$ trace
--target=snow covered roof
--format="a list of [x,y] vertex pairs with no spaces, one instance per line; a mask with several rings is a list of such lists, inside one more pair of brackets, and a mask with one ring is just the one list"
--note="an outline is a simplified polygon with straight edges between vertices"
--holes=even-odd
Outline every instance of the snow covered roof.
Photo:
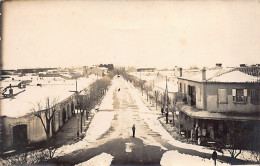
[[[46,83],[46,84],[41,87],[40,86],[30,85],[26,87],[25,92],[23,92],[16,96],[12,99],[10,98],[6,98],[1,100],[1,112],[0,116],[17,117],[23,116],[29,113],[31,113],[31,109],[33,108],[37,108],[37,103],[41,103],[42,108],[44,109],[46,105],[46,98],[49,97],[51,102],[54,98],[57,99],[59,103],[60,102],[67,98],[71,96],[75,92],[70,92],[76,90],[76,85],[75,87],[76,81],[74,80],[67,80],[64,82],[59,80],[55,85],[54,80],[49,84]],[[88,78],[79,78],[77,81],[78,91],[79,91],[87,87],[97,78],[93,76],[89,76]]]
[[156,72],[133,72],[129,73],[129,74],[134,76],[142,80],[151,81],[151,80],[155,80],[157,78],[157,74],[159,73]]
[[[178,92],[178,85],[171,82],[167,82],[168,92],[172,93],[177,92]],[[163,82],[160,82],[156,84],[155,83],[155,87],[156,87],[164,91],[165,91],[166,87],[166,81],[161,81]]]
[[[211,82],[215,82],[232,83],[244,83],[253,82],[257,82],[257,77],[246,74],[242,72],[236,70],[232,70],[225,68],[219,68],[211,70],[206,70],[206,80],[203,81]],[[198,73],[189,73],[183,76],[184,77],[178,77],[181,79],[191,80],[192,81],[203,82],[202,77],[202,72],[198,72]]]
[[158,73],[161,75],[169,77],[175,77],[177,72],[173,71],[166,70],[168,71],[159,71]]
[[72,77],[72,75],[68,74],[60,74],[60,76],[65,77],[71,79]]
[[240,83],[253,82],[257,82],[257,77],[246,74],[240,71],[233,71],[231,72],[225,73],[221,75],[208,79],[208,81],[215,82],[235,82]]
[[104,67],[99,67],[99,69],[104,70],[108,70],[108,68]]

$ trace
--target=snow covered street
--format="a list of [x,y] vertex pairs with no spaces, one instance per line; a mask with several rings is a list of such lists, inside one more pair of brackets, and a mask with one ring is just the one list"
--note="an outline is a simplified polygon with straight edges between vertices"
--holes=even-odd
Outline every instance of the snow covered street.
[[[212,150],[206,149],[201,146],[187,144],[174,140],[168,132],[163,128],[158,119],[160,112],[150,110],[141,98],[141,93],[131,84],[126,81],[122,78],[115,77],[112,82],[112,84],[102,102],[99,108],[91,122],[88,130],[87,130],[85,138],[74,144],[63,146],[56,151],[57,157],[55,160],[56,163],[60,163],[86,165],[93,165],[97,164],[101,161],[105,163],[104,165],[117,164],[152,164],[171,165],[176,162],[176,163],[189,162],[195,165],[206,165],[213,164],[213,160],[211,159]],[[135,124],[135,137],[133,137],[132,128],[133,124]],[[217,160],[217,165],[221,165],[223,164]]]

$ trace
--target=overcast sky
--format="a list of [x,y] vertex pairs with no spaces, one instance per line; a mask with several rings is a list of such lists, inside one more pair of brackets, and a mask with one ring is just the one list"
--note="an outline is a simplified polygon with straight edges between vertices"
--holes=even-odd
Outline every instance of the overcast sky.
[[7,1],[3,3],[3,43],[2,47],[3,69],[11,69],[29,67],[52,67],[79,66],[103,63],[113,63],[117,65],[144,67],[172,67],[176,65],[184,67],[193,66],[212,66],[216,63],[221,63],[225,66],[236,66],[242,63],[251,64],[260,63],[260,0],[237,1],[148,1],[62,1]]

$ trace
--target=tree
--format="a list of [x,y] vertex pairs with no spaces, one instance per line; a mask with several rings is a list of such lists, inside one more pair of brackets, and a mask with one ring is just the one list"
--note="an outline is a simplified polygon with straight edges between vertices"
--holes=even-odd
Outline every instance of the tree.
[[250,151],[251,155],[251,158],[256,161],[256,162],[260,164],[260,152],[258,151],[252,151],[254,150]]
[[77,109],[81,110],[80,111],[80,133],[82,133],[83,127],[83,118],[85,110],[86,112],[86,119],[88,119],[89,113],[90,110],[93,109],[96,104],[98,104],[104,95],[111,83],[111,75],[104,78],[97,80],[84,90],[85,92],[85,94],[84,95],[80,95],[78,99],[78,104]]
[[241,122],[237,121],[231,116],[228,115],[229,118],[228,119],[224,121],[223,128],[220,132],[220,129],[213,129],[214,139],[216,143],[215,142],[214,148],[218,150],[219,151],[227,150],[229,153],[232,159],[233,160],[234,160],[241,154],[242,150],[246,148],[246,146],[247,142],[245,141],[247,136],[244,134],[244,130],[243,126]]
[[154,94],[155,98],[156,106],[156,111],[157,109],[157,105],[159,94],[159,92],[155,90]]
[[112,71],[114,69],[114,65],[112,64],[100,64],[99,67],[104,67],[108,68],[109,71]]
[[233,119],[229,120],[226,123],[228,130],[227,140],[228,146],[228,151],[233,159],[237,158],[238,155],[242,153],[241,152],[243,144],[242,137],[242,131],[240,127],[239,127],[237,122]]
[[140,80],[139,83],[139,88],[140,86],[142,93],[142,97],[143,95],[143,91],[145,87],[145,81],[144,80]]
[[34,115],[38,118],[39,118],[44,129],[46,136],[47,146],[49,153],[49,157],[52,158],[53,158],[55,151],[55,150],[52,146],[51,148],[50,139],[51,123],[55,115],[56,110],[55,107],[58,101],[55,97],[50,104],[50,99],[48,96],[46,99],[46,107],[47,108],[43,109],[40,102],[37,103],[38,108],[37,109],[33,108],[32,110]]

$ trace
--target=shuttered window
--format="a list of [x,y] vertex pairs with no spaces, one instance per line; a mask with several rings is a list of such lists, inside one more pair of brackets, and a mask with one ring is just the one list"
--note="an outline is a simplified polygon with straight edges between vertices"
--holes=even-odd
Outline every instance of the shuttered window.
[[251,89],[251,103],[254,104],[259,104],[260,102],[260,100],[259,95],[260,97],[260,91],[256,89]]
[[224,104],[228,103],[227,93],[227,89],[218,89],[218,103],[220,104]]
[[247,95],[247,91],[249,90],[245,89],[232,89],[232,92],[233,102],[239,103],[243,103],[247,102],[247,97],[248,99]]

